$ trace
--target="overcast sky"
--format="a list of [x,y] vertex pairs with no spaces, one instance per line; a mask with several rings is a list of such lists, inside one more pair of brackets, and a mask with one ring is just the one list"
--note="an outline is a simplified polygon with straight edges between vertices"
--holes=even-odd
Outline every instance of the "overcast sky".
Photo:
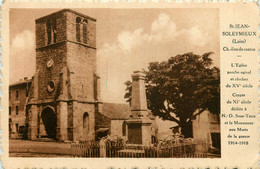
[[[124,82],[131,79],[131,73],[135,70],[147,69],[148,63],[152,61],[160,61],[167,60],[169,57],[189,52],[200,54],[211,51],[215,53],[213,57],[215,65],[219,67],[219,20],[218,9],[122,9],[73,9],[77,11],[97,19],[97,47],[98,71],[101,78],[101,95],[104,101],[125,103],[124,97],[125,89]],[[12,9],[10,12],[10,84],[26,76],[29,77],[33,76],[35,69],[35,19],[59,10],[55,9],[42,10],[38,9]]]

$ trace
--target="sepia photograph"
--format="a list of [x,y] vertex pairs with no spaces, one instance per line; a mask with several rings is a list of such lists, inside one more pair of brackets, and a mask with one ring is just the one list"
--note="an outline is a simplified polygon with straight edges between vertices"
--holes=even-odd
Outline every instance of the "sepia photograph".
[[73,158],[221,158],[220,101],[220,58],[219,9],[215,8],[135,8],[76,8],[70,9],[64,8],[12,8],[9,12],[9,124],[9,157],[21,157],[54,158],[58,157]]

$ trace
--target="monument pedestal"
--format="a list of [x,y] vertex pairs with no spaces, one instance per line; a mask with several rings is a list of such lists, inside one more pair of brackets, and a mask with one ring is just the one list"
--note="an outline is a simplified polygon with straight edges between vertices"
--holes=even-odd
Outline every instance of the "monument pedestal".
[[127,127],[127,132],[128,142],[131,144],[139,144],[146,145],[146,146],[150,145],[152,141],[151,134],[151,130],[152,122],[150,119],[146,118],[133,118],[126,121]]

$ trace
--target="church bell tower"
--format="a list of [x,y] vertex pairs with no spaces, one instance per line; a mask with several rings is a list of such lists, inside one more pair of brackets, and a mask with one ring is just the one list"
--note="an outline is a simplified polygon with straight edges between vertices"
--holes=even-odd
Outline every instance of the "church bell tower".
[[28,104],[27,103],[29,124],[29,138],[34,139],[46,137],[62,141],[81,141],[90,140],[95,138],[95,114],[99,108],[100,100],[99,77],[96,72],[96,21],[95,19],[69,9],[65,9],[40,18],[35,21],[36,25],[36,72],[33,79],[31,91]]

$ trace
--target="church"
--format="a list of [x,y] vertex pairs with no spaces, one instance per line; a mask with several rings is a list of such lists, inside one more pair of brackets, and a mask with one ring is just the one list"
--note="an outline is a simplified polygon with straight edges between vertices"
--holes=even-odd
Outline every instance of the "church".
[[[9,123],[9,127],[16,125],[16,131],[23,130],[27,134],[23,136],[30,140],[35,140],[43,138],[47,138],[65,142],[70,141],[78,141],[97,140],[106,135],[116,135],[122,137],[126,137],[130,143],[137,144],[150,144],[157,139],[157,127],[154,118],[147,109],[144,82],[144,75],[140,72],[136,71],[132,76],[134,85],[132,95],[133,99],[133,103],[131,107],[126,104],[104,103],[100,97],[100,78],[97,74],[96,45],[96,19],[90,17],[69,9],[64,9],[46,16],[36,19],[36,71],[32,79],[21,80],[20,83],[10,84],[10,92],[20,92],[27,91],[27,95],[20,95],[19,100],[26,100],[19,108],[24,111],[19,115],[24,117],[24,122],[14,122],[11,120],[16,120],[15,117],[10,118]],[[21,130],[19,126],[24,126]]]

